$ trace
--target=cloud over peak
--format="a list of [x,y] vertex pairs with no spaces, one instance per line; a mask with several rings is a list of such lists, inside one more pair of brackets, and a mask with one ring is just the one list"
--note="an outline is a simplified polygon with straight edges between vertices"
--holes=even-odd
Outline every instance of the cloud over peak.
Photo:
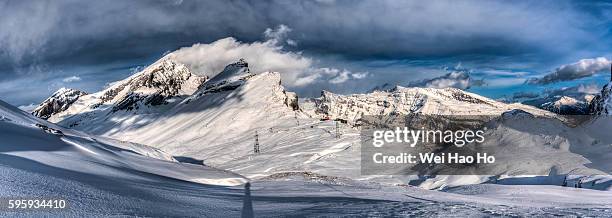
[[196,74],[212,76],[221,71],[228,64],[235,62],[240,59],[245,59],[249,64],[251,71],[257,73],[268,71],[280,72],[284,84],[290,87],[302,87],[316,83],[340,84],[352,80],[357,80],[365,78],[369,74],[366,72],[352,72],[345,69],[341,70],[336,68],[315,66],[313,59],[305,56],[300,52],[284,51],[284,44],[290,45],[293,41],[286,36],[291,30],[287,25],[280,25],[274,29],[267,28],[264,35],[267,40],[263,42],[256,41],[251,43],[241,42],[232,37],[220,39],[211,43],[201,43],[195,44],[189,47],[183,47],[167,55],[186,65]]
[[312,60],[297,53],[284,51],[278,46],[270,41],[247,43],[241,42],[232,37],[228,37],[207,44],[203,43],[195,44],[189,47],[183,47],[169,54],[174,58],[185,64],[197,74],[206,75],[211,75],[220,72],[228,64],[235,62],[243,57],[248,62],[251,70],[258,73],[266,71],[274,71],[286,73],[297,73],[309,68],[312,64]]

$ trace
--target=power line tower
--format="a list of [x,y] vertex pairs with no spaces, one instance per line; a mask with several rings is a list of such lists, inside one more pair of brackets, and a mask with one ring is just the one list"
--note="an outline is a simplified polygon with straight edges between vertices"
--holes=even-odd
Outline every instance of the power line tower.
[[336,138],[340,138],[340,134],[339,121],[336,120],[335,122],[336,134]]
[[259,136],[257,131],[256,130],[255,137],[254,152],[255,154],[259,154],[260,152]]

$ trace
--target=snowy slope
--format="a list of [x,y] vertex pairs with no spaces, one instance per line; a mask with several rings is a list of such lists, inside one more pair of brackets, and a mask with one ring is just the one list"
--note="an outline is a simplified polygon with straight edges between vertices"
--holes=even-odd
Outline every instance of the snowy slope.
[[132,171],[157,175],[188,181],[217,184],[213,181],[226,182],[230,184],[242,184],[245,180],[239,175],[202,166],[188,165],[183,165],[177,162],[170,156],[156,149],[147,146],[90,136],[86,134],[63,128],[31,116],[3,102],[0,102],[0,115],[3,119],[0,122],[1,147],[2,155],[9,157],[26,159],[32,161],[44,163],[49,166],[87,173],[110,175],[115,173],[126,174]]
[[[161,117],[137,129],[126,129],[108,135],[112,137],[148,144],[153,144],[167,150],[205,149],[211,145],[224,143],[247,135],[254,136],[256,131],[262,131],[271,128],[281,128],[294,125],[297,121],[295,116],[301,116],[298,111],[294,111],[289,104],[292,95],[288,94],[280,85],[280,74],[267,72],[246,77],[242,85],[236,86],[226,83],[224,87],[212,86],[208,89],[203,89],[167,112]],[[176,155],[185,155],[181,151]]]
[[[13,199],[37,196],[41,198],[65,199],[70,208],[62,211],[28,211],[38,215],[67,216],[115,216],[119,215],[158,216],[162,215],[175,216],[189,210],[193,213],[202,213],[213,210],[218,214],[239,214],[240,209],[241,191],[222,188],[207,188],[201,184],[228,185],[242,185],[246,180],[240,175],[199,165],[183,164],[176,162],[171,156],[150,147],[95,137],[63,128],[36,118],[5,103],[0,100],[0,176],[0,197]],[[238,197],[215,200],[205,196],[220,195],[219,192],[226,194],[234,193]],[[186,196],[194,192],[202,191],[196,201]],[[23,215],[23,213],[14,214],[2,209],[0,216],[8,216]],[[45,125],[52,132],[40,128]]]
[[[567,215],[604,216],[612,204],[612,197],[607,193],[597,191],[545,186],[526,186],[519,188],[498,185],[472,186],[454,190],[449,193],[431,191],[405,186],[387,186],[358,182],[340,185],[329,179],[297,178],[285,178],[281,181],[276,180],[254,182],[251,189],[231,188],[198,184],[193,182],[205,183],[238,182],[243,181],[239,175],[198,165],[185,164],[149,158],[139,155],[145,153],[152,154],[157,152],[145,146],[138,146],[128,143],[117,145],[114,140],[103,139],[66,129],[36,118],[0,101],[0,165],[0,198],[22,198],[35,195],[41,198],[66,199],[69,209],[57,210],[32,210],[22,211],[0,210],[0,216],[68,216],[73,217],[96,216],[177,216],[201,217],[274,216],[400,216],[434,214],[441,216],[488,216],[495,215],[518,216]],[[62,131],[64,134],[52,134],[42,130],[36,124]],[[330,154],[343,149],[337,148],[321,154]]]
[[[23,111],[16,108],[11,105],[7,104],[6,102],[0,101],[0,121],[19,125],[33,125],[39,122],[41,122],[39,118],[34,117],[26,112]],[[56,126],[55,125],[48,123],[52,126]]]

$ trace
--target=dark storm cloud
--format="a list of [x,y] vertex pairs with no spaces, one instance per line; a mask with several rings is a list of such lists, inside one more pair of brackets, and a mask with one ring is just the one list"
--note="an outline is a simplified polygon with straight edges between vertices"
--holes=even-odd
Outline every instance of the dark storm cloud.
[[[350,94],[362,87],[372,87],[378,84],[406,84],[412,80],[439,77],[441,73],[427,73],[444,66],[472,62],[472,69],[486,64],[489,68],[519,66],[521,70],[530,69],[535,64],[563,62],[593,51],[609,49],[610,29],[606,28],[612,17],[606,11],[611,8],[605,4],[577,1],[450,1],[366,1],[338,0],[286,1],[216,0],[194,1],[183,0],[167,1],[142,0],[124,1],[108,0],[88,1],[66,0],[0,0],[0,83],[0,97],[14,103],[27,104],[41,100],[63,82],[64,78],[78,76],[81,80],[69,84],[93,91],[99,90],[102,84],[123,78],[131,67],[149,64],[165,52],[199,43],[208,43],[230,36],[246,43],[268,40],[275,36],[265,31],[283,24],[292,30],[286,33],[285,49],[313,58],[313,64],[326,63],[322,67],[346,69],[351,72],[368,72],[368,79],[360,82],[349,81],[340,85],[328,83],[299,89],[303,93],[318,93],[322,87]],[[366,63],[393,63],[386,66],[373,66]],[[338,81],[343,81],[347,74],[337,74]]]
[[0,37],[1,53],[11,61],[23,64],[39,59],[62,58],[66,56],[78,56],[83,51],[88,51],[96,57],[117,59],[116,55],[131,56],[145,55],[160,49],[170,49],[198,42],[207,42],[227,36],[233,36],[241,40],[250,41],[261,39],[263,31],[267,28],[285,24],[293,29],[292,38],[298,41],[301,49],[325,53],[338,53],[346,56],[371,57],[435,57],[468,54],[486,54],[497,55],[531,51],[535,48],[566,49],[571,48],[579,38],[589,38],[589,33],[582,31],[583,18],[566,3],[545,4],[540,2],[466,1],[432,1],[426,4],[416,1],[221,1],[82,1],[59,0],[55,1],[6,1],[0,4],[0,11],[3,15]]

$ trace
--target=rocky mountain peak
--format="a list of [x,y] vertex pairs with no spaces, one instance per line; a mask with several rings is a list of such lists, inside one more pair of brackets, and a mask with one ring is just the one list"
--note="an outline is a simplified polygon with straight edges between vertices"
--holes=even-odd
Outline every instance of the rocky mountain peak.
[[224,71],[230,69],[234,68],[238,69],[243,68],[248,68],[248,64],[245,59],[241,58],[236,62],[229,65],[225,67]]
[[564,115],[581,115],[588,114],[588,103],[584,101],[568,96],[556,96],[550,99],[549,97],[550,101],[540,104],[539,108],[559,114]]
[[251,74],[248,64],[244,59],[240,59],[236,62],[232,63],[228,65],[219,73],[212,78],[211,79],[207,84],[208,85],[214,85],[221,82],[229,82],[238,80],[242,77],[247,76]]
[[610,82],[604,86],[599,94],[592,99],[589,105],[589,110],[590,114],[599,115],[612,115],[612,65],[611,63],[610,74]]
[[42,102],[39,106],[32,111],[33,115],[43,119],[47,119],[54,114],[64,111],[67,109],[76,101],[82,96],[88,94],[84,92],[79,90],[65,88],[60,88],[48,98]]
[[228,65],[223,70],[201,86],[197,96],[200,96],[207,93],[223,91],[233,90],[240,86],[248,79],[256,75],[251,73],[247,63],[244,59],[240,59],[236,62]]
[[589,107],[589,110],[591,114],[600,115],[612,115],[612,82],[610,82],[603,87],[601,93],[594,97]]
[[129,110],[138,108],[138,103],[142,103],[145,105],[156,105],[167,104],[166,99],[180,95],[191,95],[200,85],[206,81],[207,77],[200,77],[191,73],[187,67],[171,58],[163,58],[140,72],[126,79],[115,84],[105,91],[100,98],[104,104],[106,102],[116,103],[112,111],[125,110]]

